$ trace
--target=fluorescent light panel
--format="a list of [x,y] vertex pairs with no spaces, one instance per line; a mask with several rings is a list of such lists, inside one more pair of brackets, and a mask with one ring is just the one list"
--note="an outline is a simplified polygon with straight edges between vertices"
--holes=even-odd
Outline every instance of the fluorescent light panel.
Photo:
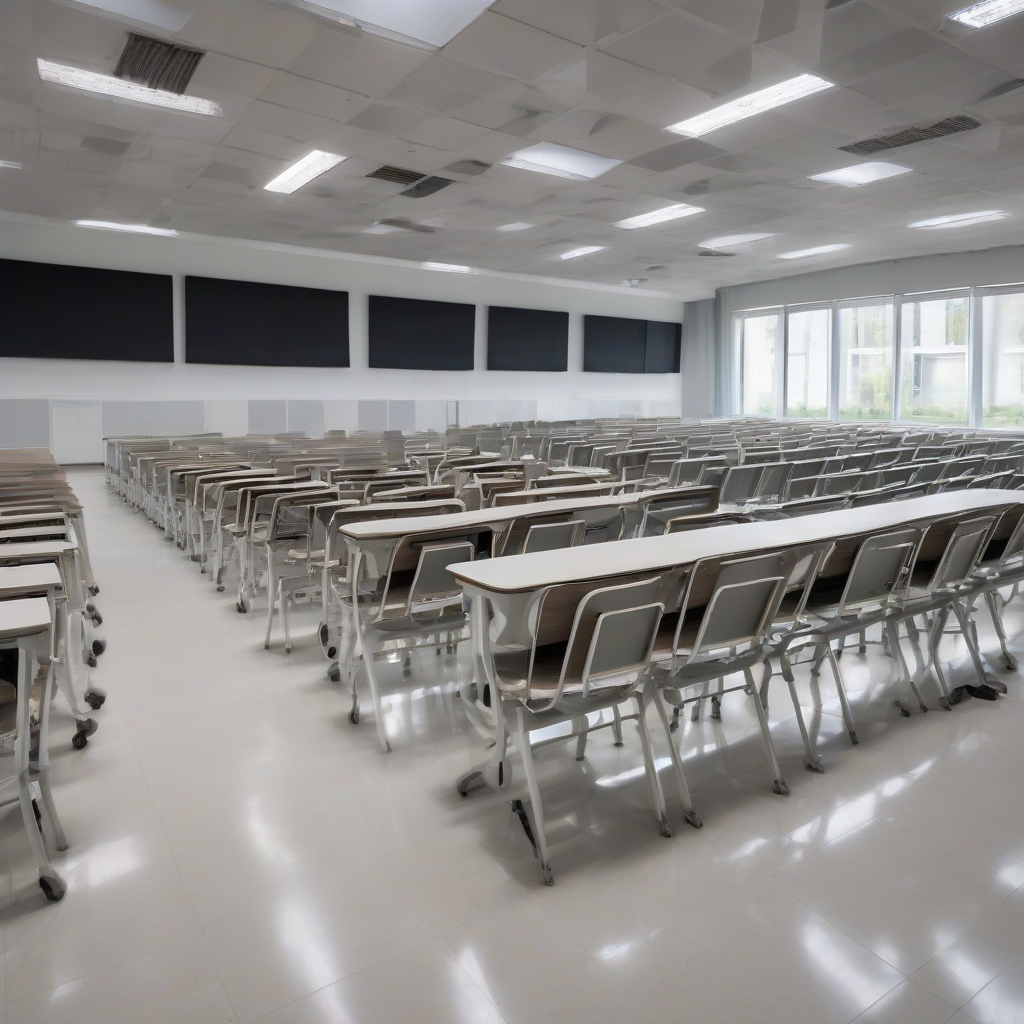
[[812,74],[804,74],[729,102],[688,119],[669,126],[667,130],[693,137],[699,137],[745,119],[833,87],[833,83]]
[[1010,214],[1004,211],[996,210],[989,210],[970,213],[954,214],[931,218],[911,223],[907,227],[922,229],[937,229],[961,227],[1008,218]]
[[519,221],[498,226],[496,230],[504,232],[517,232],[526,230],[535,227],[535,224]]
[[666,207],[616,222],[614,226],[631,230],[658,224],[704,212],[704,208],[681,203],[677,203]]
[[563,260],[567,260],[580,257],[604,250],[608,247],[598,245],[596,246],[586,246],[571,250],[561,254],[559,258]]
[[154,235],[169,237],[176,237],[179,233],[175,230],[149,226],[144,224],[128,224],[88,219],[84,220],[76,220],[74,225],[84,227]]
[[972,28],[981,28],[1009,18],[1024,11],[1024,0],[986,0],[984,2],[976,4],[949,15],[950,19]]
[[798,259],[835,252],[847,249],[851,247],[848,243],[836,243],[800,250],[778,254],[777,258],[789,260]]
[[94,11],[154,26],[171,33],[178,33],[184,28],[195,12],[185,8],[158,0],[75,0],[76,5],[84,6]]
[[699,243],[701,247],[713,249],[726,248],[732,246],[743,245],[775,236],[774,233],[753,232],[749,233],[720,236],[707,239]]
[[463,265],[458,265],[434,261],[426,261],[421,264],[421,269],[457,273],[473,273],[473,268]]
[[348,157],[317,150],[313,150],[264,186],[264,190],[289,194],[294,192],[317,177],[344,161]]
[[499,162],[504,165],[581,181],[591,180],[619,165],[624,161],[604,157],[584,151],[547,142],[543,142],[511,154]]
[[848,166],[831,171],[809,176],[813,180],[843,185],[847,187],[855,187],[907,173],[913,169],[904,166],[881,161],[873,161]]
[[223,112],[219,104],[203,98],[157,90],[117,78],[37,58],[38,73],[42,80],[80,90],[153,106],[169,108],[177,111],[212,116],[222,116]]

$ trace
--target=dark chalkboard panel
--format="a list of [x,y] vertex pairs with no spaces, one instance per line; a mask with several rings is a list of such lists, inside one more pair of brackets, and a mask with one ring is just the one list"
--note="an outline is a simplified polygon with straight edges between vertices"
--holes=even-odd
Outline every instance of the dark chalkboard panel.
[[469,304],[410,299],[370,295],[369,300],[369,367],[374,368],[388,368],[438,370],[472,370],[474,365],[474,339],[475,305]]
[[488,370],[566,371],[568,358],[568,312],[497,306],[491,306],[488,310],[487,366]]

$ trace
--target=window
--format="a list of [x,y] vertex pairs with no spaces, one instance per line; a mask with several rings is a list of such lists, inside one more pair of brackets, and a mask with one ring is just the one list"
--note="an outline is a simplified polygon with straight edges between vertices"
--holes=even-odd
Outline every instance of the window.
[[744,316],[740,322],[740,337],[742,361],[742,412],[746,415],[776,415],[778,407],[777,357],[781,354],[782,334],[782,314],[778,310],[770,313]]
[[1024,292],[983,295],[980,299],[983,361],[982,422],[985,427],[1014,427],[1024,425]]
[[839,310],[839,419],[844,420],[888,420],[892,415],[891,400],[893,322],[893,304],[891,300],[875,300],[869,303],[841,304]]
[[786,416],[794,418],[825,418],[828,413],[830,336],[831,332],[831,306],[822,308],[795,310],[788,313],[787,326],[786,389]]
[[956,296],[904,301],[901,312],[900,419],[936,423],[968,423],[968,368],[969,294]]

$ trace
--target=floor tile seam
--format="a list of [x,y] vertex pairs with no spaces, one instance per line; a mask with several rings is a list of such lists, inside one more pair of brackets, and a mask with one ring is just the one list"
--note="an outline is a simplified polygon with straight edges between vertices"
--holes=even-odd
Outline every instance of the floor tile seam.
[[[956,1004],[957,1011],[961,1012],[966,1005],[971,1002],[986,988],[992,984],[1018,961],[1024,959],[1024,946],[1011,958],[1008,963],[979,988],[963,1001]],[[937,953],[913,973],[915,974],[931,963],[955,943],[952,943]],[[948,1003],[950,1001],[944,997],[937,997]]]

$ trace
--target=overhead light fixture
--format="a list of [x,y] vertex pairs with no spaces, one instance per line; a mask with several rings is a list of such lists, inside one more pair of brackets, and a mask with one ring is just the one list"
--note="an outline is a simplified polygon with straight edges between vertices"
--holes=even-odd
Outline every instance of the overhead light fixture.
[[775,237],[774,233],[753,232],[749,233],[720,236],[707,239],[699,243],[701,247],[712,249],[718,249],[755,242],[768,238]]
[[533,223],[519,221],[498,226],[496,230],[504,232],[517,232],[526,230],[535,227]]
[[600,251],[605,250],[607,246],[586,246],[571,250],[559,255],[560,260],[567,260],[576,258],[591,254]]
[[620,165],[624,161],[600,156],[592,153],[548,142],[543,142],[511,154],[499,162],[504,165],[581,181],[591,180]]
[[179,233],[175,230],[149,226],[144,224],[129,224],[96,220],[83,219],[74,221],[75,225],[83,227],[162,236],[169,237],[176,237]]
[[921,229],[937,229],[961,227],[1008,218],[1010,214],[1004,211],[996,210],[977,211],[979,212],[946,215],[910,223],[907,227]]
[[627,287],[637,287],[647,282],[648,278],[634,278],[630,279],[622,280],[622,284]]
[[809,176],[811,180],[820,181],[842,185],[848,187],[855,187],[911,172],[912,168],[882,161],[873,161],[853,165],[831,171]]
[[473,268],[466,266],[434,261],[427,261],[420,264],[422,269],[437,271],[456,273],[473,273]]
[[0,160],[0,168],[5,169],[15,169],[19,170],[23,169],[23,163],[12,161]]
[[431,50],[439,49],[465,28],[489,7],[493,0],[432,0],[429,4],[411,0],[286,0],[292,5],[330,17],[332,21],[393,40]]
[[46,60],[37,57],[38,74],[42,80],[80,90],[153,106],[163,107],[182,112],[222,117],[223,111],[219,104],[203,98],[153,89],[125,80]]
[[314,150],[288,168],[263,187],[268,191],[290,194],[345,160],[346,156]]
[[76,3],[100,12],[155,26],[171,33],[179,33],[195,13],[195,11],[158,0],[76,0]]
[[653,211],[616,222],[614,226],[631,230],[658,224],[704,212],[704,208],[681,203],[677,203]]
[[1024,0],[984,0],[984,2],[973,5],[949,15],[949,19],[973,28],[985,27],[1011,17],[1024,11]]
[[847,249],[851,247],[849,243],[836,243],[800,250],[778,254],[777,258],[789,260],[798,259],[835,252]]
[[834,87],[834,83],[812,74],[804,74],[731,101],[688,119],[669,126],[667,130],[692,137],[699,137],[745,119]]

